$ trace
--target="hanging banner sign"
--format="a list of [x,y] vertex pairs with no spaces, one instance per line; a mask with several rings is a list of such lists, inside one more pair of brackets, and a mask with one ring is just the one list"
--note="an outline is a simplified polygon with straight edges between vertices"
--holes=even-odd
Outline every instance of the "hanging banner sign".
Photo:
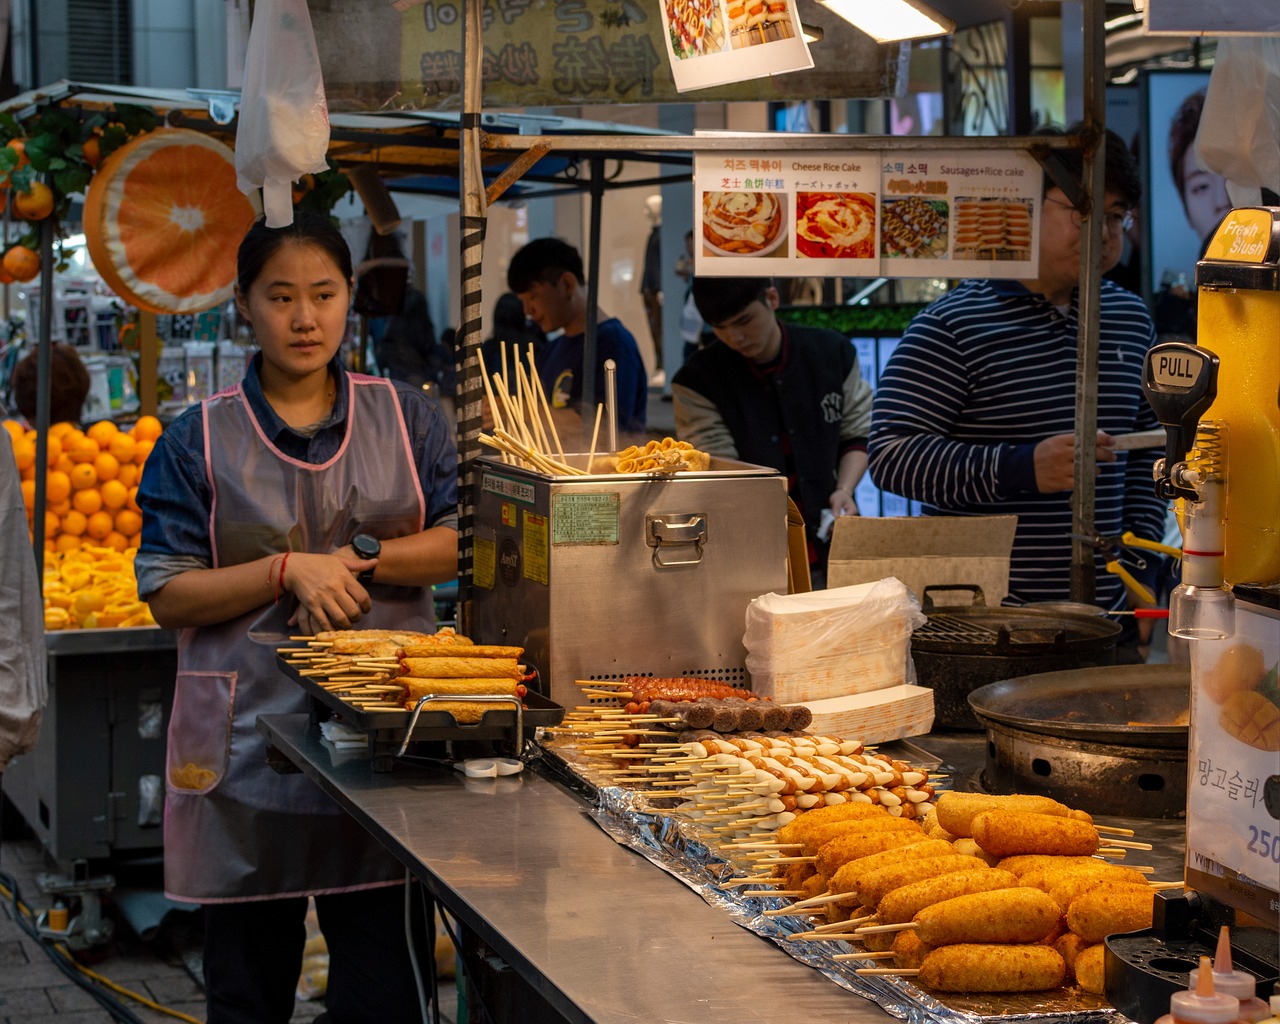
[[811,68],[814,64],[803,36],[793,0],[664,0],[659,4],[667,53],[676,90],[682,92]]
[[869,150],[795,153],[759,152],[706,153],[695,155],[695,233],[702,241],[695,255],[695,273],[706,276],[971,277],[1024,279],[1037,276],[1039,255],[1039,207],[1043,173],[1033,157],[1017,151],[911,152]]

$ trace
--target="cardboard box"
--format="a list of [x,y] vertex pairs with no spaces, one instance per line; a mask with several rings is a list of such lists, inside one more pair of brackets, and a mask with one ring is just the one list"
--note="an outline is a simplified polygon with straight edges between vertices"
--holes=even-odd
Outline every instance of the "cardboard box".
[[934,690],[908,683],[872,692],[805,702],[814,716],[808,731],[816,735],[830,735],[859,739],[868,745],[928,733],[934,721]]
[[[999,606],[1008,592],[1010,556],[1017,516],[938,516],[891,518],[867,518],[852,516],[838,518],[834,524],[827,576],[828,587],[839,587],[878,580],[891,575],[898,578],[923,602],[924,588],[945,585],[975,585],[981,588],[986,606]],[[974,596],[964,592],[930,594],[934,605],[972,604]]]

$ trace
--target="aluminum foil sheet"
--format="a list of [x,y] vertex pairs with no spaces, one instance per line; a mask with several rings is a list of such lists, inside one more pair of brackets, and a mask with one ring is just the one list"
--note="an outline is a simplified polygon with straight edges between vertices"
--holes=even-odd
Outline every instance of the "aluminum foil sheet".
[[605,832],[700,894],[707,903],[720,908],[738,925],[774,942],[792,957],[816,969],[845,990],[872,1001],[892,1015],[915,1024],[932,1022],[1025,1021],[1041,1024],[1122,1024],[1128,1021],[1102,998],[1073,988],[1044,993],[972,996],[930,993],[914,984],[910,978],[857,975],[856,968],[884,966],[880,961],[833,961],[832,954],[857,952],[860,948],[841,940],[816,942],[791,938],[825,921],[808,917],[764,916],[763,910],[785,908],[789,901],[779,897],[743,897],[738,889],[724,886],[740,872],[702,840],[699,828],[689,820],[652,809],[647,798],[625,788],[600,784],[602,777],[573,762],[571,751],[561,747],[543,753],[594,787],[596,802],[591,815]]

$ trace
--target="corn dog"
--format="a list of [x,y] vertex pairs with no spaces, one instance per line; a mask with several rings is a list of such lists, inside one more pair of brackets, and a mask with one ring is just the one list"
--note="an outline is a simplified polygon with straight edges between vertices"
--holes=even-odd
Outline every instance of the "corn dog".
[[865,903],[877,906],[886,895],[893,890],[920,880],[959,871],[986,869],[986,865],[976,858],[952,854],[890,866],[864,875],[855,881],[857,896]]
[[469,724],[479,722],[485,713],[490,710],[503,711],[511,711],[511,705],[497,702],[484,702],[438,701],[427,705],[423,710],[429,712],[442,711],[451,713],[457,722]]
[[1020,944],[1040,942],[1055,926],[1061,914],[1060,908],[1043,892],[1022,886],[959,896],[923,908],[914,917],[915,929],[924,943],[937,947],[968,943]]
[[988,810],[975,815],[971,822],[972,837],[984,851],[1000,857],[1034,853],[1064,855],[1083,855],[1095,853],[1099,846],[1098,833],[1090,823],[1064,817],[1035,813],[1021,813],[1002,810]]
[[857,905],[856,891],[859,879],[872,872],[904,862],[914,862],[935,857],[950,855],[952,851],[950,844],[939,840],[924,840],[852,860],[841,865],[831,878],[831,891],[850,893],[849,900],[840,902],[847,906]]
[[1100,943],[1108,935],[1134,931],[1152,927],[1154,895],[1150,889],[1140,890],[1135,888],[1131,890],[1115,891],[1096,890],[1079,896],[1067,910],[1067,922],[1069,929],[1091,943]]
[[1021,877],[1021,883],[1048,892],[1065,883],[1081,879],[1089,879],[1095,884],[1106,882],[1146,885],[1146,878],[1134,869],[1097,860],[1090,864],[1081,864],[1026,872]]
[[456,637],[452,643],[416,644],[405,644],[402,648],[402,657],[413,658],[452,657],[481,658],[506,658],[517,659],[524,653],[524,648],[509,646],[478,645],[467,642],[465,651],[457,650],[457,646],[463,646]]
[[904,832],[911,833],[919,839],[923,839],[924,835],[918,824],[913,820],[895,817],[885,813],[879,817],[858,818],[821,825],[811,828],[801,841],[801,853],[806,856],[814,856],[822,846],[839,836],[853,832],[867,833],[878,832]]
[[506,678],[519,679],[522,674],[515,658],[474,658],[467,656],[420,658],[400,658],[400,675],[430,678]]
[[407,700],[414,701],[427,694],[468,695],[516,695],[519,682],[514,679],[492,678],[421,678],[413,676],[398,676],[395,681],[407,687]]
[[920,833],[906,832],[866,832],[856,831],[840,835],[820,847],[815,857],[815,869],[823,874],[832,875],[846,862],[894,848],[907,846],[922,841]]
[[895,965],[900,968],[920,968],[924,958],[933,948],[928,945],[921,940],[916,930],[908,930],[895,933],[891,949],[895,955]]
[[1064,856],[1040,854],[1029,854],[1002,857],[995,866],[1004,870],[1008,870],[1021,877],[1034,870],[1063,867],[1079,864],[1093,864],[1104,863],[1097,858],[1085,855],[1075,856]]
[[1065,965],[1060,955],[1049,947],[1034,945],[959,944],[935,949],[923,958],[918,979],[926,987],[940,991],[958,993],[1039,991],[1059,987],[1065,975]]
[[803,835],[813,828],[833,822],[858,818],[869,818],[888,817],[887,811],[882,806],[865,803],[844,803],[835,805],[819,807],[806,811],[776,833],[776,838],[779,843],[786,844],[803,841]]
[[1076,956],[1073,967],[1077,983],[1084,991],[1100,995],[1104,994],[1104,962],[1105,946],[1099,943],[1081,950]]
[[1066,965],[1069,979],[1074,977],[1074,964],[1079,953],[1089,947],[1089,943],[1073,932],[1067,931],[1054,942],[1054,947],[1063,958]]
[[929,906],[963,895],[1016,887],[1019,880],[1011,873],[992,868],[948,873],[934,878],[924,878],[891,891],[884,896],[876,907],[876,916],[885,924],[903,923],[912,920],[918,912]]
[[939,826],[959,838],[973,838],[972,821],[979,814],[993,810],[1033,813],[1062,817],[1072,817],[1083,815],[1084,819],[1091,820],[1084,812],[1075,812],[1064,804],[1047,797],[1028,795],[1001,796],[949,791],[939,797],[937,805],[937,821]]
[[957,838],[952,841],[953,848],[956,853],[978,857],[993,867],[997,865],[1000,858],[986,852],[971,838]]
[[1103,890],[1109,891],[1139,889],[1151,893],[1151,887],[1141,875],[1138,880],[1117,881],[1108,879],[1107,876],[1078,875],[1060,882],[1045,891],[1066,911],[1076,898],[1090,891]]

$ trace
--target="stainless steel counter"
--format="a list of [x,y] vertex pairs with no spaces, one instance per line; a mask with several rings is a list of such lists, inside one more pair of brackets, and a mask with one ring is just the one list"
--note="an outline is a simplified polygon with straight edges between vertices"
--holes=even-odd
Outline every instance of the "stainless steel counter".
[[822,1021],[826,1024],[876,1024],[893,1019],[876,1005],[844,990],[762,938],[738,926],[677,880],[611,839],[588,816],[582,799],[532,772],[506,778],[472,780],[448,769],[398,763],[392,773],[371,772],[367,755],[340,752],[324,742],[304,714],[260,717],[259,729],[285,758],[300,768],[403,862],[447,908],[530,983],[567,1021],[700,1024],[708,1020]]

